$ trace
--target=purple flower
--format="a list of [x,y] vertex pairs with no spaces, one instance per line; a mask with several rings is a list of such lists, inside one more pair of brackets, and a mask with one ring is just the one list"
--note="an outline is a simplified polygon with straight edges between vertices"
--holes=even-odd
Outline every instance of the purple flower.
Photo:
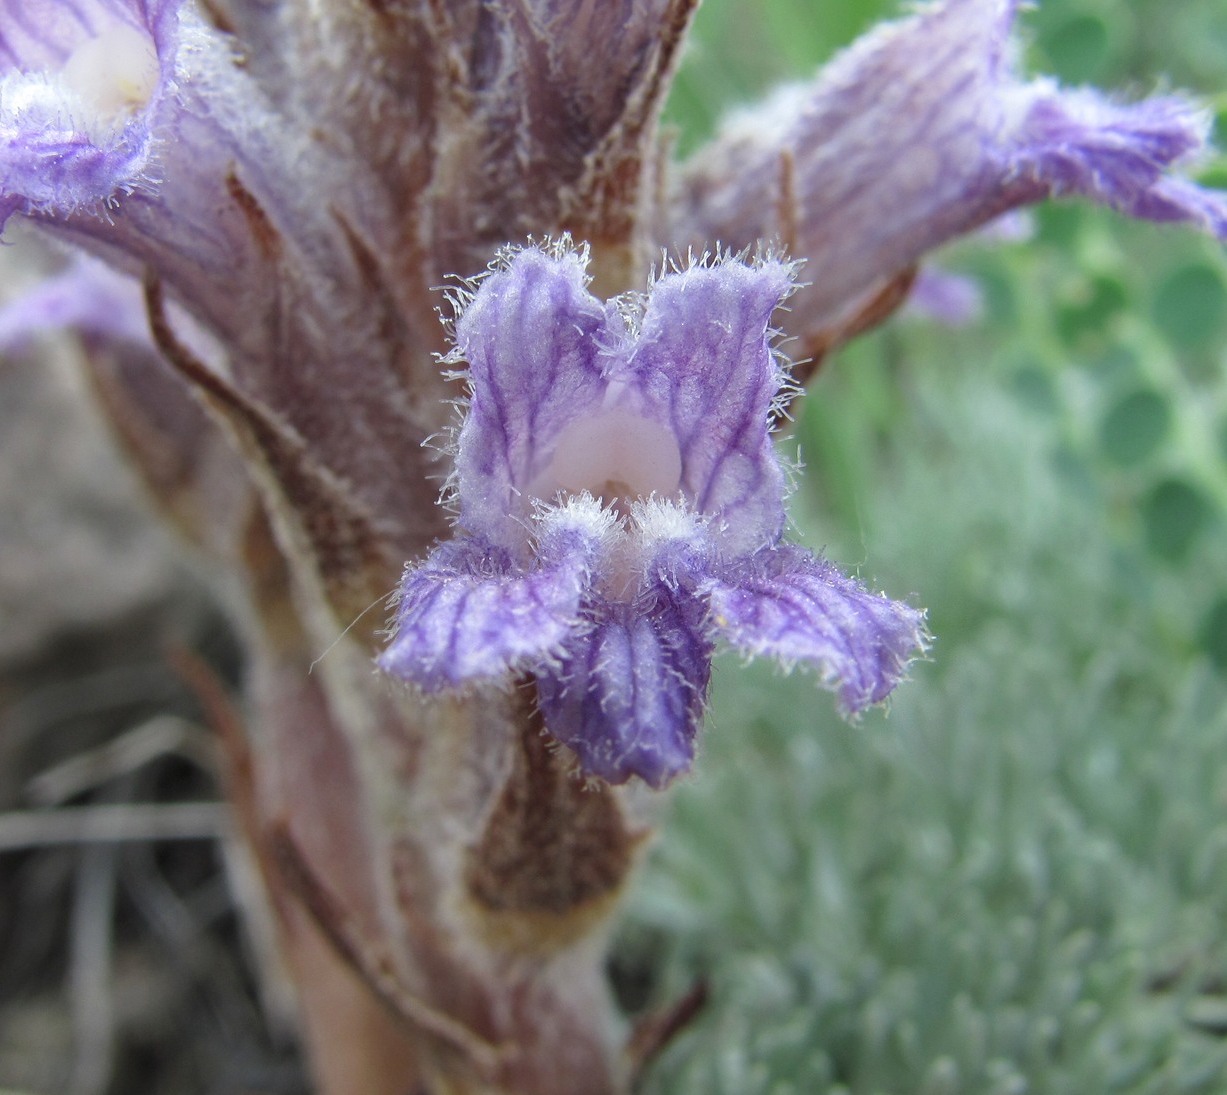
[[905,311],[951,327],[958,327],[974,323],[982,317],[984,306],[983,292],[980,282],[971,277],[928,265],[918,272],[905,306]]
[[12,211],[69,210],[86,207],[151,181],[150,162],[158,110],[171,90],[178,43],[180,0],[85,0],[72,4],[23,0],[0,0],[0,225]]
[[768,435],[785,375],[769,344],[771,315],[793,288],[790,266],[777,260],[697,264],[659,278],[645,298],[627,296],[603,303],[587,292],[586,253],[559,246],[506,252],[461,304],[453,363],[467,363],[471,399],[454,448],[458,534],[404,574],[393,641],[379,660],[383,670],[434,693],[533,675],[546,729],[575,752],[585,773],[619,784],[636,775],[658,788],[689,767],[705,702],[714,643],[721,638],[742,653],[813,666],[849,714],[886,698],[925,639],[921,612],[871,593],[810,553],[783,542],[785,476]]
[[696,246],[718,239],[734,247],[752,246],[757,239],[780,237],[792,255],[805,256],[808,284],[795,301],[794,313],[813,330],[839,323],[932,249],[1017,208],[1053,197],[1083,197],[1138,218],[1188,223],[1227,239],[1227,201],[1222,193],[1202,189],[1172,170],[1192,165],[1206,145],[1210,114],[1180,96],[1157,96],[1129,104],[1092,89],[1068,89],[1047,78],[1028,80],[1020,73],[1012,34],[1019,0],[948,0],[923,5],[905,19],[881,25],[838,55],[808,84],[785,87],[764,105],[733,117],[720,135],[683,166],[673,191],[671,245]]
[[79,254],[59,272],[38,282],[14,300],[0,304],[0,353],[22,350],[37,334],[69,328],[86,339],[137,345],[148,350],[154,350],[139,284],[91,256]]

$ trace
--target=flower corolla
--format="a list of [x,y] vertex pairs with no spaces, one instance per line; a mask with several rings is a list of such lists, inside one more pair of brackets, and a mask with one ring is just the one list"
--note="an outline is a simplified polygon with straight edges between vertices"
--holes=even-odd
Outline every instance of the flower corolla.
[[771,345],[773,313],[794,286],[791,266],[777,259],[699,263],[660,276],[648,294],[601,302],[587,290],[586,253],[561,245],[507,251],[460,306],[453,363],[466,365],[470,396],[455,447],[456,534],[404,574],[392,640],[379,661],[384,670],[433,694],[531,678],[547,733],[573,750],[584,773],[617,784],[636,776],[658,788],[689,768],[705,704],[714,647],[720,639],[741,652],[813,667],[850,715],[886,698],[925,641],[922,612],[871,592],[822,559],[784,541],[786,477],[770,435],[787,375]]
[[171,90],[178,39],[179,0],[83,0],[78,4],[0,0],[0,222],[13,210],[70,210],[109,198],[146,181],[158,107]]

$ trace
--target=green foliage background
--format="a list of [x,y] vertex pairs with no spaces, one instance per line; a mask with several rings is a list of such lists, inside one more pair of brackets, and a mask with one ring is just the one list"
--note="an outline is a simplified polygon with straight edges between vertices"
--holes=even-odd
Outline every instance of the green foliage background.
[[[650,1092],[977,1095],[1227,1092],[1227,262],[1223,247],[1187,231],[1140,225],[1082,205],[1051,205],[1037,212],[1034,238],[1012,245],[967,241],[935,261],[979,278],[988,304],[982,321],[955,331],[902,316],[830,361],[809,396],[795,434],[807,466],[793,507],[799,536],[879,587],[928,607],[936,644],[886,711],[848,727],[808,679],[722,661],[697,774],[680,788],[617,941],[617,978],[632,1005],[662,1004],[706,976],[713,999],[701,1018],[667,1050],[649,1078]],[[1023,17],[1028,69],[1138,93],[1169,83],[1227,108],[1227,10],[1221,0],[1048,0]],[[669,112],[685,149],[709,131],[720,111],[782,79],[805,75],[857,32],[896,9],[879,1],[707,0]],[[1201,178],[1227,184],[1222,159]]]

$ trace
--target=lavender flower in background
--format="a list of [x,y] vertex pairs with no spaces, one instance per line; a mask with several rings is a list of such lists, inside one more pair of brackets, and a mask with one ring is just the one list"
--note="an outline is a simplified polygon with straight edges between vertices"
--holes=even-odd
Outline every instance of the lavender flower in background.
[[139,345],[156,352],[151,340],[139,284],[85,253],[78,253],[63,269],[39,282],[20,298],[17,306],[0,308],[0,353],[15,352],[25,348],[35,336],[44,331],[71,329],[83,338],[103,340],[109,344]]
[[561,245],[507,253],[461,307],[452,361],[467,364],[471,395],[455,453],[459,533],[403,578],[395,638],[379,661],[384,669],[431,692],[511,679],[516,672],[534,672],[546,730],[574,750],[585,773],[619,784],[634,775],[658,788],[689,767],[706,697],[714,639],[723,638],[743,652],[814,665],[850,714],[886,698],[923,642],[922,613],[872,594],[819,559],[783,543],[785,479],[769,435],[785,376],[769,345],[771,314],[793,287],[789,266],[771,258],[750,266],[728,258],[661,276],[644,299],[628,296],[603,304],[585,290],[587,255]]
[[808,287],[793,300],[794,313],[807,316],[815,334],[800,332],[806,352],[821,351],[832,341],[829,328],[856,330],[855,314],[922,255],[943,243],[997,220],[1003,213],[1049,198],[1084,197],[1134,217],[1189,224],[1227,239],[1227,200],[1170,172],[1171,167],[1195,165],[1209,134],[1211,115],[1181,96],[1161,96],[1129,104],[1091,89],[1065,89],[1049,78],[1027,79],[1020,74],[1013,28],[1021,5],[1015,0],[948,0],[923,6],[905,19],[879,26],[831,60],[811,83],[784,87],[764,103],[733,115],[718,138],[684,165],[673,198],[673,214],[685,244],[696,247],[714,238],[742,248],[761,238],[782,237],[795,257],[805,257]]
[[984,310],[983,288],[976,279],[929,265],[917,273],[903,312],[952,327],[965,326],[981,320]]

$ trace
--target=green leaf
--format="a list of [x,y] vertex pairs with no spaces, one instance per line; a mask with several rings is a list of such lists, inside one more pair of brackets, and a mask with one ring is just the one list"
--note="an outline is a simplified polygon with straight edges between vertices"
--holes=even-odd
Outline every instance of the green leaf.
[[1153,313],[1156,324],[1171,342],[1178,347],[1188,349],[1197,348],[1222,335],[1227,314],[1227,294],[1218,271],[1209,265],[1198,263],[1184,266],[1171,273],[1159,284],[1154,296]]
[[1139,389],[1126,395],[1112,406],[1101,423],[1099,434],[1100,446],[1105,456],[1114,463],[1121,466],[1136,465],[1150,458],[1168,436],[1172,422],[1172,413],[1169,401],[1164,395],[1151,389]]
[[1169,478],[1156,485],[1143,502],[1143,514],[1149,547],[1154,554],[1170,561],[1180,561],[1187,555],[1197,537],[1210,522],[1213,512],[1212,506],[1201,491],[1183,479]]
[[1065,82],[1077,84],[1096,81],[1101,75],[1109,56],[1110,39],[1108,27],[1096,14],[1077,15],[1053,27],[1042,35],[1039,44],[1049,60],[1052,71]]
[[1201,627],[1200,646],[1218,670],[1227,675],[1227,593],[1223,593],[1211,607],[1207,613]]

